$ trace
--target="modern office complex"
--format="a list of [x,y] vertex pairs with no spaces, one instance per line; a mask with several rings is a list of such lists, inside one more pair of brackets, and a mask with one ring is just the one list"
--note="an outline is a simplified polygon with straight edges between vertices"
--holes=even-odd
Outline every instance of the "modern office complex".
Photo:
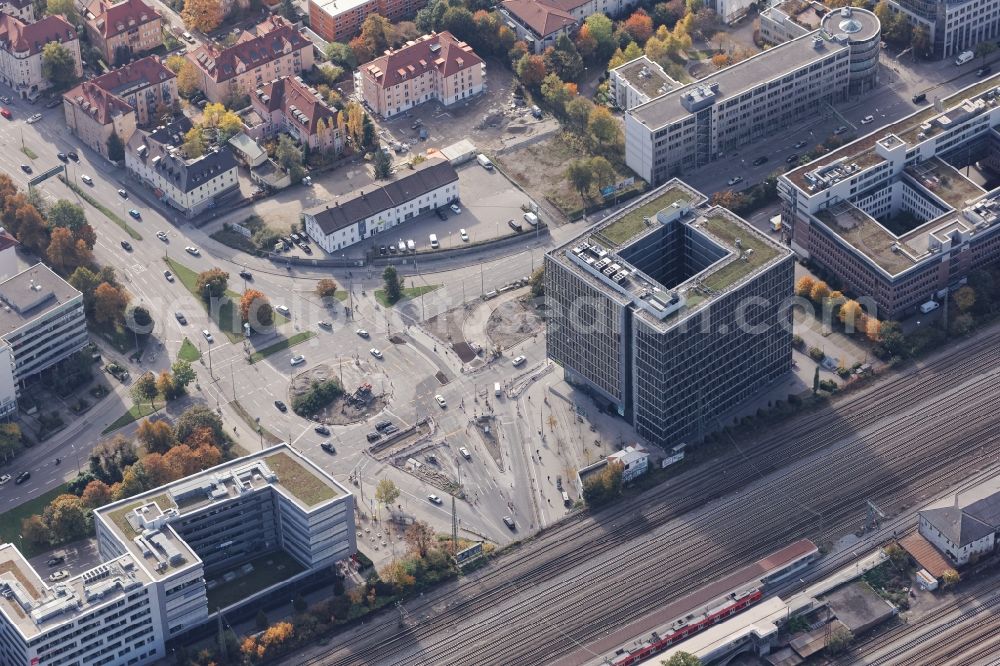
[[875,300],[879,318],[897,318],[917,310],[920,305],[961,285],[970,271],[1000,259],[1000,199],[995,191],[988,194],[979,184],[962,173],[962,168],[975,162],[996,172],[1000,164],[1000,77],[991,77],[942,100],[939,109],[928,107],[780,177],[778,186],[791,227],[791,247],[798,255],[812,261],[839,278],[845,291]]
[[689,85],[672,89],[625,113],[626,162],[630,168],[650,183],[657,184],[686,170],[702,166],[741,146],[781,130],[788,125],[832,104],[871,89],[877,84],[877,67],[881,36],[878,18],[867,10],[845,8],[825,15],[820,28],[774,47]]
[[[354,502],[351,492],[283,443],[253,455],[228,462],[193,476],[95,510],[95,526],[103,564],[57,583],[47,583],[12,544],[0,545],[0,663],[45,666],[122,666],[151,663],[166,656],[165,643],[206,622],[211,612],[246,604],[306,579],[355,553]],[[253,587],[254,571],[270,568],[263,580],[273,580],[274,569],[288,570],[284,580],[234,602],[234,587]]]
[[[8,416],[17,406],[2,389],[13,384],[18,394],[25,381],[60,362],[88,344],[88,336],[82,294],[43,264],[39,263],[0,283],[0,373],[0,417]],[[9,366],[6,361],[8,357],[13,361]]]
[[626,111],[648,102],[680,87],[680,83],[671,78],[658,63],[644,55],[614,68],[609,71],[609,94],[618,108]]
[[792,295],[794,261],[791,253],[724,208],[707,205],[703,194],[674,179],[589,231],[545,255],[545,293],[550,314],[546,333],[548,355],[563,367],[566,378],[610,402],[650,442],[667,447],[694,440],[716,427],[714,419],[747,399],[791,367],[791,325],[786,299]]
[[912,26],[923,26],[930,38],[934,55],[939,58],[955,56],[964,51],[973,49],[980,42],[996,40],[1000,35],[1000,13],[996,2],[985,0],[967,0],[963,2],[950,0],[889,0],[889,5],[892,10],[905,16]]

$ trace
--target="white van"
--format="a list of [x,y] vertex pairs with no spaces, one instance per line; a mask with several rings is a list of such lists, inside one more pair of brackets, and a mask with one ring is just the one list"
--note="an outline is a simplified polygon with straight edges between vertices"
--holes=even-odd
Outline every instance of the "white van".
[[494,168],[492,162],[483,154],[478,154],[476,159],[480,166],[487,170],[491,170]]
[[408,239],[406,242],[406,246],[409,251],[414,252],[415,250],[415,243],[412,239]]
[[771,231],[776,232],[781,231],[782,227],[782,218],[780,214],[775,216],[771,217],[769,221],[771,226]]
[[965,51],[958,55],[955,61],[955,66],[960,66],[970,61],[975,57],[973,51]]
[[430,245],[432,249],[436,249],[439,247],[439,243],[437,238],[435,234],[430,234],[429,238],[430,242]]
[[566,491],[562,491],[562,497],[564,505],[568,507],[571,503],[570,497]]
[[498,382],[494,384],[494,393],[496,397],[500,397],[502,392],[501,386],[502,385]]
[[531,212],[523,213],[523,218],[529,225],[534,226],[538,226],[539,220],[536,214]]
[[406,245],[404,241],[400,239],[398,242],[398,246],[397,246],[400,253],[404,253],[406,250]]
[[920,307],[920,311],[925,314],[929,313],[939,308],[940,304],[933,300],[923,303]]

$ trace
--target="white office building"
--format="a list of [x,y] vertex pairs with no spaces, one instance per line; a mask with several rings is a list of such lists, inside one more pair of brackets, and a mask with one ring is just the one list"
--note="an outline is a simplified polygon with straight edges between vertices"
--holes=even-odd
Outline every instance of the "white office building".
[[[7,416],[17,407],[7,388],[14,385],[16,394],[27,379],[53,366],[86,346],[88,339],[82,294],[43,264],[39,263],[0,283],[0,361],[0,418]],[[10,365],[4,361],[7,356],[11,359]]]
[[364,189],[336,198],[322,206],[304,211],[305,230],[313,240],[328,253],[332,253],[388,230],[423,213],[428,213],[459,198],[458,175],[448,160],[435,158],[419,164],[416,169],[380,187]]
[[[236,609],[325,570],[356,553],[353,497],[350,491],[284,443],[130,498],[94,510],[99,550],[104,563],[55,583],[45,579],[12,544],[0,545],[0,663],[39,666],[140,666],[167,657],[166,642],[208,621],[215,610]],[[280,555],[288,578],[268,587],[255,590],[248,576]],[[237,602],[231,602],[233,586],[250,586],[252,591]]]
[[973,50],[977,44],[986,41],[996,41],[1000,35],[1000,2],[985,0],[968,0],[964,2],[958,2],[942,0],[889,0],[889,5],[892,10],[905,16],[911,25],[922,25],[928,33],[932,46],[933,56],[940,58],[953,57],[966,50]]
[[703,166],[746,144],[775,133],[796,122],[852,95],[862,93],[876,86],[881,24],[873,13],[862,9],[846,8],[826,15],[819,29],[765,51],[686,86],[676,88],[625,112],[626,162],[631,169],[653,185],[692,169]]

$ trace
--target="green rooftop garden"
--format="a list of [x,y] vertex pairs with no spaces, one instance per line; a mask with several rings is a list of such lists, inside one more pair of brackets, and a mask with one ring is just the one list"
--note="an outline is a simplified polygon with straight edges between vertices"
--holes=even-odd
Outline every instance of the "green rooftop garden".
[[685,200],[690,200],[690,193],[679,187],[672,187],[659,196],[630,211],[614,222],[600,230],[599,234],[614,244],[619,246],[641,232],[646,228],[643,218],[652,218],[661,210],[678,201]]
[[297,499],[309,508],[320,503],[334,498],[338,495],[337,491],[321,478],[284,452],[280,452],[267,457],[266,461],[271,470],[277,474],[279,484],[286,489]]
[[718,291],[724,290],[736,282],[774,259],[779,253],[778,249],[767,243],[744,226],[738,224],[728,217],[717,213],[706,220],[705,230],[731,247],[735,247],[735,240],[740,239],[743,250],[753,250],[748,260],[738,259],[732,261],[705,278],[703,282],[708,288]]

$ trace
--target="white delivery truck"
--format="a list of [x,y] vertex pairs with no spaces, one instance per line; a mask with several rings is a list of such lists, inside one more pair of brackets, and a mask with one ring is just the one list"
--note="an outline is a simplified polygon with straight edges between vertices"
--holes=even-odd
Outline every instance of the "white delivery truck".
[[970,61],[975,57],[973,51],[965,51],[958,55],[955,61],[956,66],[960,66]]
[[501,386],[502,385],[498,382],[494,384],[494,391],[495,397],[500,397],[502,392]]
[[920,307],[920,311],[925,314],[929,313],[939,308],[940,304],[933,300],[923,303]]
[[782,218],[780,214],[770,218],[770,222],[771,230],[775,232],[781,231],[782,227]]
[[483,154],[478,154],[476,159],[480,166],[487,170],[492,170],[493,166],[492,162]]
[[429,235],[430,245],[432,249],[436,249],[439,247],[439,243],[436,234],[431,234]]
[[530,226],[538,226],[539,220],[536,214],[531,212],[527,212],[522,215],[524,219]]

